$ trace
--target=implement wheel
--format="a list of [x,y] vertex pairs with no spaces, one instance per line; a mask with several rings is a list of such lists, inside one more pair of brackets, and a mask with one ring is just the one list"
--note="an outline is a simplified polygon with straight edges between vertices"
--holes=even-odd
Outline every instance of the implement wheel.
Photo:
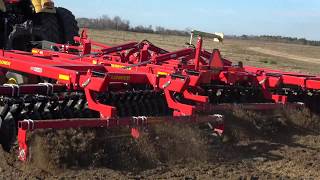
[[6,73],[7,83],[8,84],[36,84],[40,82],[39,77],[32,75],[26,75],[21,73],[15,72],[10,72],[10,71]]

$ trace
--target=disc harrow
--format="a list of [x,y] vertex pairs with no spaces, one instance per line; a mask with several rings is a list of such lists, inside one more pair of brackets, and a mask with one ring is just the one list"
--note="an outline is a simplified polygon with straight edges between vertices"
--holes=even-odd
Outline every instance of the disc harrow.
[[4,84],[0,86],[1,145],[8,151],[18,135],[19,153],[19,159],[26,161],[28,156],[27,132],[39,129],[55,129],[93,127],[107,128],[126,127],[130,129],[132,136],[136,138],[140,137],[139,129],[151,124],[168,122],[191,123],[209,123],[212,131],[223,134],[224,127],[221,115],[210,115],[214,111],[233,108],[230,104],[241,104],[244,108],[261,110],[276,109],[288,104],[300,104],[304,103],[314,110],[319,110],[320,77],[246,66],[241,62],[234,64],[221,56],[220,51],[215,48],[211,53],[203,48],[202,33],[198,31],[191,36],[199,35],[196,45],[189,43],[187,48],[171,52],[158,47],[146,40],[139,42],[131,42],[115,46],[110,46],[90,40],[84,30],[79,37],[73,38],[80,46],[75,46],[51,43],[42,47],[51,47],[51,49],[35,49],[31,52],[0,50],[0,64],[3,81],[8,80],[17,84]]
[[[108,67],[129,70],[133,72],[138,72],[151,73],[158,76],[169,76],[181,77],[185,76],[189,77],[188,88],[183,94],[184,102],[190,100],[196,100],[202,103],[210,102],[211,104],[234,103],[304,103],[313,110],[319,111],[319,101],[320,77],[311,75],[307,75],[291,72],[286,72],[263,68],[258,68],[250,66],[244,66],[242,62],[235,64],[229,60],[222,57],[219,49],[214,49],[211,53],[203,48],[203,40],[202,35],[211,35],[198,31],[193,31],[190,42],[187,48],[171,52],[158,47],[146,40],[139,42],[132,42],[114,46],[109,46],[90,40],[84,30],[79,37],[75,37],[75,41],[82,45],[75,47],[56,44],[54,46],[60,51],[56,52],[45,50],[35,50],[33,54],[43,56],[50,56],[54,54],[60,59],[71,59],[90,64],[99,64]],[[191,44],[193,39],[197,35],[198,37],[196,45]],[[212,37],[222,40],[221,38],[213,34]]]

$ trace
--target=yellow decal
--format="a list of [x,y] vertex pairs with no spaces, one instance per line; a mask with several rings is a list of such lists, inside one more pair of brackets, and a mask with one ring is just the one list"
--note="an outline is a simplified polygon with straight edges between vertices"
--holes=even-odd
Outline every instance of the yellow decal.
[[156,74],[161,75],[167,76],[169,74],[165,72],[159,72]]
[[69,75],[59,74],[59,79],[62,80],[69,81],[70,80],[70,76]]
[[98,61],[97,60],[93,60],[92,63],[92,64],[97,65],[98,63]]
[[[116,64],[111,64],[111,67],[114,68],[125,68],[127,66]],[[131,68],[127,68],[125,69],[131,70]]]
[[111,67],[116,68],[124,68],[126,66],[115,64],[111,64]]
[[39,52],[40,51],[36,49],[32,49],[31,53],[32,51],[32,54],[38,54]]
[[32,54],[38,54],[43,55],[43,51],[42,51],[38,49],[32,49],[31,53],[32,51]]
[[11,62],[9,61],[4,60],[0,60],[0,65],[11,66]]
[[129,76],[125,76],[115,75],[111,75],[111,80],[120,81],[130,81],[131,77]]

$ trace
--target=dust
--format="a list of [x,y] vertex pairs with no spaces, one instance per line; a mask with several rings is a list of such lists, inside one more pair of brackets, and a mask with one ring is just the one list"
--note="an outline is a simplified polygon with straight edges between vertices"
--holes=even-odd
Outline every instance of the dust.
[[235,142],[252,140],[263,139],[271,137],[275,135],[285,127],[285,125],[283,121],[275,111],[261,111],[247,110],[243,108],[239,105],[240,106],[234,106],[231,111],[227,111],[222,113],[225,117],[225,128],[226,126],[225,133],[224,142]]
[[88,168],[104,166],[108,164],[107,160],[109,155],[107,152],[108,148],[110,132],[103,129],[67,129],[65,130],[43,130],[34,132],[29,139],[30,139],[30,145],[31,163],[45,170],[51,171],[55,171],[61,169],[65,169]]
[[297,128],[303,129],[314,132],[319,134],[320,130],[320,119],[319,115],[313,113],[307,108],[290,108],[286,107],[288,108],[284,108],[281,110],[279,112],[284,119],[285,123],[289,125],[293,126]]
[[43,130],[34,132],[30,137],[30,163],[34,166],[48,173],[55,174],[61,172],[66,169],[97,168],[106,167],[111,169],[128,171],[132,172],[136,172],[147,169],[151,169],[165,163],[170,163],[194,161],[205,161],[208,157],[208,146],[203,135],[201,135],[200,130],[186,125],[166,124],[150,127],[147,131],[142,134],[141,138],[134,139],[128,135],[128,130],[120,129],[112,131],[104,129],[79,129],[57,130]]
[[183,124],[172,124],[168,123],[170,124],[165,124],[156,126],[152,128],[151,136],[154,140],[154,145],[158,151],[160,161],[163,163],[188,162],[193,161],[197,161],[201,162],[203,161],[207,161],[209,157],[209,148],[208,150],[209,144],[208,137],[202,133],[200,128],[196,126],[189,125]]
[[[104,129],[80,129],[52,130],[38,131],[32,134],[30,138],[31,156],[31,163],[45,171],[51,173],[56,173],[64,169],[99,168],[107,168],[132,172],[137,172],[148,169],[152,169],[160,165],[167,164],[173,164],[193,162],[205,162],[217,158],[218,154],[213,148],[211,139],[200,126],[187,124],[175,123],[160,124],[162,125],[149,126],[138,140],[130,137],[128,129],[116,129],[112,131]],[[226,137],[223,139],[228,139],[234,142],[253,140],[261,138],[268,138],[279,131],[284,124],[278,118],[274,119],[275,112],[269,113],[269,116],[265,116],[263,112],[258,112],[245,110],[240,107],[235,107],[230,113],[226,113]]]

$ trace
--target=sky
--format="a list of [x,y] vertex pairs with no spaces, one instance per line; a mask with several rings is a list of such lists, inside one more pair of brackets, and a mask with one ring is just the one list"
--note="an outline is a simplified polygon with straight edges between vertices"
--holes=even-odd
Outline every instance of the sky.
[[187,28],[210,32],[223,32],[229,35],[240,35],[244,34],[251,35],[277,35],[304,38],[312,40],[320,40],[320,0],[55,0],[56,5],[65,7],[72,11],[76,17],[83,17],[96,18],[106,14],[110,17],[117,16],[130,21],[131,25],[143,25],[162,26],[167,28],[183,30]]

